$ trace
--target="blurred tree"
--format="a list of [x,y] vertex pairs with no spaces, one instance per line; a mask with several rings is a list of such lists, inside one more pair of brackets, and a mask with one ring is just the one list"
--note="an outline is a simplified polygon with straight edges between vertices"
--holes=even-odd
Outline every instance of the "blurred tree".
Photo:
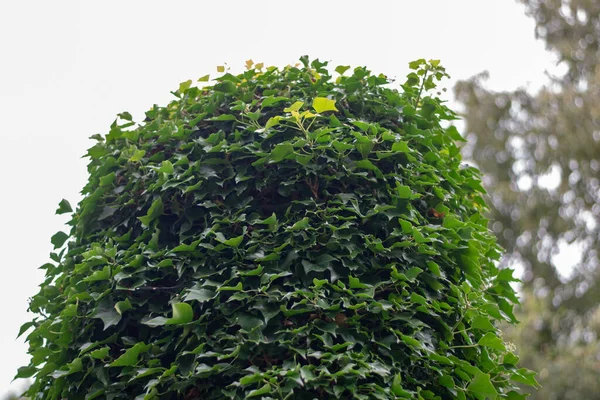
[[[598,344],[600,291],[600,137],[600,9],[599,0],[521,0],[530,16],[536,20],[536,33],[559,58],[566,71],[563,76],[551,77],[549,84],[534,95],[522,89],[512,92],[492,92],[484,87],[485,73],[459,83],[455,89],[456,98],[463,104],[468,143],[463,150],[465,157],[478,165],[482,169],[492,205],[492,228],[507,251],[503,263],[523,267],[523,292],[526,297],[521,314],[524,324],[520,327],[506,332],[519,348],[527,367],[540,371],[540,383],[545,387],[533,397],[539,399],[600,399],[598,379],[600,375],[600,348]],[[579,249],[572,257],[573,269],[567,274],[563,265],[557,265],[556,254],[568,244],[574,244],[569,249]]]

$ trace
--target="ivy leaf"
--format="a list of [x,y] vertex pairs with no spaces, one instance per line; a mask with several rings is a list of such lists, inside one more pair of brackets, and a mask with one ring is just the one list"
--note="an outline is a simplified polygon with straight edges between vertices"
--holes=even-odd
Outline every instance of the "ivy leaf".
[[338,110],[335,106],[335,100],[331,100],[327,98],[321,97],[315,97],[312,104],[314,110],[318,113],[321,113],[327,111],[338,111]]
[[193,319],[194,314],[191,306],[184,302],[173,302],[172,305],[172,309],[173,317],[166,320],[164,325],[176,325],[185,324],[191,322]]
[[74,211],[73,210],[70,204],[67,200],[63,199],[60,202],[55,214],[59,215],[67,213]]
[[289,143],[281,143],[283,144],[279,144],[271,151],[270,156],[272,162],[279,162],[283,160],[288,156],[294,153],[294,146]]
[[468,386],[467,390],[476,394],[484,396],[491,399],[497,399],[498,393],[493,385],[490,380],[490,375],[482,373],[478,371],[475,375],[473,379]]
[[51,241],[55,249],[62,247],[69,237],[70,236],[65,233],[61,231],[58,232],[52,236]]
[[472,327],[477,329],[493,331],[495,328],[493,324],[491,322],[489,318],[482,316],[476,316],[471,323]]
[[340,65],[335,68],[335,71],[341,75],[343,75],[347,70],[351,68],[350,66],[344,66]]
[[105,347],[98,349],[91,352],[90,355],[92,358],[99,359],[104,359],[108,356],[110,349],[109,347]]
[[297,222],[289,228],[293,231],[302,230],[309,228],[309,221],[310,221],[308,217],[304,217],[303,219]]
[[125,299],[125,300],[117,302],[115,305],[115,310],[119,313],[117,314],[121,315],[125,312],[131,309],[132,307],[131,303],[130,303],[129,299]]
[[301,101],[297,101],[289,107],[285,108],[284,107],[284,112],[290,112],[297,111],[303,106],[304,102]]
[[202,289],[191,288],[185,296],[183,300],[188,301],[195,300],[201,303],[208,301],[216,297],[218,295],[213,291],[208,289],[200,288]]
[[503,341],[493,333],[491,332],[487,332],[478,342],[479,345],[494,349],[505,351],[506,349]]
[[412,191],[410,187],[405,185],[401,185],[399,183],[397,186],[397,191],[399,198],[404,199],[410,199],[412,196]]
[[163,204],[161,197],[158,197],[152,204],[147,213],[145,217],[137,217],[145,226],[150,226],[151,222],[163,214],[164,209]]
[[252,391],[245,398],[249,398],[261,396],[271,393],[271,385],[267,383],[268,384],[266,384],[260,388]]
[[140,354],[148,351],[151,346],[146,344],[142,342],[138,342],[132,347],[126,350],[124,354],[108,365],[111,367],[116,367],[133,366],[138,363],[138,358]]
[[108,309],[99,309],[94,316],[94,318],[98,318],[102,320],[104,325],[104,331],[110,327],[119,323],[121,319],[121,315],[113,308]]

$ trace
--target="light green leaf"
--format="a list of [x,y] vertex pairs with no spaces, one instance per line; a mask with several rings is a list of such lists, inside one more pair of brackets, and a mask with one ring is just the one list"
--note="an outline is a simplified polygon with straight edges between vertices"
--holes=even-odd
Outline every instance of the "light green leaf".
[[278,222],[277,217],[275,213],[274,212],[271,216],[263,220],[258,221],[257,223],[262,224],[270,225],[275,224]]
[[284,112],[288,112],[297,111],[302,107],[304,103],[301,101],[297,101],[289,107],[285,108],[284,107]]
[[222,286],[217,289],[218,292],[225,291],[242,291],[243,289],[243,287],[242,282],[240,282],[235,286]]
[[164,325],[175,325],[184,324],[188,323],[192,321],[194,315],[192,307],[188,304],[184,302],[173,302],[172,305],[172,309],[173,317],[166,320]]
[[350,66],[344,66],[340,65],[335,68],[335,71],[339,73],[341,75],[343,75],[347,70],[351,68]]
[[408,146],[408,143],[404,141],[397,141],[399,142],[394,142],[394,144],[392,146],[392,151],[397,152],[407,153],[411,151],[410,150]]
[[265,125],[265,130],[266,130],[273,127],[278,125],[280,121],[281,117],[279,116],[275,116],[270,118],[269,119]]
[[495,328],[488,317],[480,316],[476,316],[471,323],[471,326],[474,328],[484,330],[495,330]]
[[146,152],[145,150],[136,150],[132,156],[130,157],[129,162],[138,162],[145,156]]
[[159,170],[157,170],[161,173],[171,174],[174,172],[174,168],[172,163],[168,160],[164,160]]
[[409,186],[397,184],[397,191],[399,198],[404,199],[410,199],[412,196],[412,191],[410,187]]
[[217,236],[217,240],[222,243],[228,246],[236,248],[242,243],[244,236],[245,235],[240,235],[240,236],[229,239],[223,240],[225,238],[219,238],[221,237]]
[[261,396],[271,393],[271,387],[268,383],[266,384],[260,388],[252,391],[246,396],[246,398],[250,398],[254,397]]
[[130,303],[129,299],[125,299],[125,300],[117,302],[115,305],[115,310],[121,315],[125,312],[131,309],[132,307],[131,303]]
[[312,103],[313,108],[317,113],[321,113],[327,111],[338,111],[338,110],[335,106],[335,100],[327,99],[329,98],[320,97],[316,97],[313,101],[313,105]]
[[487,332],[478,342],[478,344],[486,347],[504,351],[506,350],[505,346],[503,341],[493,333],[491,332]]
[[480,395],[485,396],[490,399],[497,399],[498,393],[493,385],[490,380],[490,375],[479,372],[476,372],[475,376],[468,386],[467,390]]
[[301,220],[296,222],[290,229],[295,231],[298,230],[303,230],[309,227],[309,218],[307,217],[305,217]]
[[148,211],[146,216],[142,217],[137,217],[144,225],[148,227],[152,221],[161,216],[164,210],[163,205],[162,198],[158,197],[152,204]]
[[140,354],[148,351],[151,346],[146,344],[142,342],[138,342],[132,347],[126,350],[124,354],[123,354],[109,365],[111,367],[116,367],[133,366],[138,363],[138,358]]
[[103,359],[107,357],[109,353],[110,348],[108,347],[104,347],[99,349],[98,349],[91,352],[90,355],[92,358],[99,359]]
[[183,93],[184,92],[188,89],[189,89],[192,83],[192,80],[188,80],[184,82],[182,82],[180,83],[178,91],[179,93]]

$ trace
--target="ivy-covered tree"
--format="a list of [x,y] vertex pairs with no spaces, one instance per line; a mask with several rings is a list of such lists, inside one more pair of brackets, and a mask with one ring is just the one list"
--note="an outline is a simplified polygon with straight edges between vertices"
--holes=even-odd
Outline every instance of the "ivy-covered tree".
[[[518,358],[498,335],[497,321],[514,321],[512,271],[494,266],[501,252],[488,229],[478,170],[462,164],[456,141],[462,139],[455,127],[441,122],[455,120],[455,114],[430,92],[446,74],[437,61],[416,60],[406,82],[397,90],[385,76],[371,74],[367,69],[338,66],[333,78],[325,63],[303,57],[298,65],[280,69],[247,62],[248,71],[238,75],[223,72],[212,86],[194,87],[190,80],[181,84],[167,107],[154,106],[138,126],[125,111],[112,125],[107,135],[93,137],[97,142],[88,152],[90,177],[67,233],[58,232],[52,239],[55,249],[39,294],[29,304],[38,317],[24,326],[32,357],[30,365],[19,370],[18,377],[35,377],[28,394],[35,399],[246,399],[394,399],[524,399],[516,390],[516,382],[535,384],[532,371],[517,367]],[[67,201],[62,201],[57,213],[73,212]]]

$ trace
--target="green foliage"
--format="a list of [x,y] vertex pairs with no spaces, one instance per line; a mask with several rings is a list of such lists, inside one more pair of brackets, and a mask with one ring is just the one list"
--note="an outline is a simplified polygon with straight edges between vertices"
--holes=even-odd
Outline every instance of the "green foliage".
[[90,178],[72,220],[67,246],[63,234],[54,237],[53,263],[45,264],[46,278],[29,308],[39,316],[21,330],[34,329],[27,335],[32,361],[17,376],[36,376],[29,395],[42,399],[248,399],[339,399],[522,399],[515,386],[518,382],[536,383],[530,371],[516,367],[516,358],[498,336],[497,320],[514,321],[512,274],[494,267],[500,251],[481,214],[485,208],[478,171],[460,163],[457,130],[440,123],[455,119],[455,114],[429,92],[447,74],[437,61],[418,60],[401,91],[390,87],[390,81],[363,68],[336,67],[341,76],[331,77],[325,63],[301,57],[302,65],[280,69],[247,63],[248,70],[238,76],[223,71],[213,86],[198,88],[184,81],[167,107],[152,107],[139,127],[124,112],[88,152]]

